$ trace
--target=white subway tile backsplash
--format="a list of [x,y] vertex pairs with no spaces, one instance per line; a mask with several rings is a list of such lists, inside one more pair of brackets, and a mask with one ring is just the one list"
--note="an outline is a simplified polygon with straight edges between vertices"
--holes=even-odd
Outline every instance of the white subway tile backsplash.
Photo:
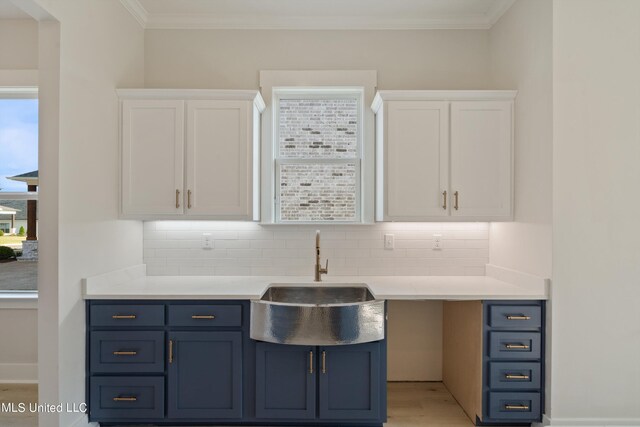
[[232,240],[216,240],[214,237],[214,244],[215,248],[220,248],[220,249],[224,248],[229,249],[247,249],[251,248],[251,240],[238,240],[240,239]]
[[267,230],[243,230],[238,232],[238,239],[243,240],[273,240],[274,236],[274,232]]
[[[358,242],[358,247],[361,248],[371,248],[380,249],[384,247],[384,241],[381,239],[376,240],[372,240],[366,239],[368,240],[354,240]],[[396,247],[398,247],[397,245],[396,243]]]
[[227,255],[227,250],[223,249],[209,249],[205,250],[201,249],[190,249],[190,257],[195,259],[196,258],[206,259],[219,258],[225,258]]
[[287,241],[285,240],[251,240],[251,248],[262,249],[268,249],[285,248]]
[[214,272],[215,270],[215,275],[224,276],[248,276],[252,275],[251,270],[252,272],[252,267],[236,266],[222,266],[218,267],[215,267]]
[[416,240],[410,239],[397,239],[395,242],[395,248],[418,249],[427,249],[428,247],[430,250],[433,246],[433,240],[421,239]]
[[227,251],[228,257],[233,258],[258,258],[262,256],[263,250],[261,249],[228,249]]
[[[321,260],[329,259],[330,275],[482,275],[489,256],[489,228],[487,223],[383,223],[372,225],[264,225],[250,222],[211,221],[152,221],[144,223],[144,261],[149,275],[312,275],[315,258],[315,230],[321,230]],[[384,249],[383,234],[393,234],[395,238],[395,250]],[[211,233],[213,249],[202,249],[202,233]],[[433,234],[442,234],[442,250],[433,250]]]

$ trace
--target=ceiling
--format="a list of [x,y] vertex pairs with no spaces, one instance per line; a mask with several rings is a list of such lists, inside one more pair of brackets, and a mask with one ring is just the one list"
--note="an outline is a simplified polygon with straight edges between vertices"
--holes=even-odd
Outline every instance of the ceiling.
[[4,20],[5,19],[32,19],[32,17],[14,5],[11,1],[7,0],[0,0],[0,19]]
[[489,29],[516,0],[120,0],[144,28],[151,29]]

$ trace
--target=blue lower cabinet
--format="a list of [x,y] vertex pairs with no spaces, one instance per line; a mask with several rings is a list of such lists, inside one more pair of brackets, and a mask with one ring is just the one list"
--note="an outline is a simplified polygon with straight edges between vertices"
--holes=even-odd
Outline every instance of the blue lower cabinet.
[[378,419],[380,415],[380,391],[382,380],[380,376],[380,342],[343,346],[320,347],[319,392],[319,416],[323,419],[360,419],[365,420]]
[[490,392],[488,399],[488,412],[489,418],[498,420],[519,420],[530,421],[539,419],[541,416],[541,394],[538,392]]
[[496,359],[536,359],[540,358],[541,350],[541,337],[539,332],[505,332],[501,331],[499,332],[491,331],[489,334],[489,357]]
[[258,342],[256,346],[256,417],[268,419],[314,419],[316,415],[316,347],[273,344]]
[[513,390],[532,389],[536,390],[540,388],[542,383],[541,374],[541,362],[489,362],[489,383],[488,385],[490,389],[504,389]]
[[89,383],[90,399],[89,403],[91,420],[108,421],[119,421],[145,419],[160,418],[164,417],[164,377],[91,377]]
[[92,333],[90,338],[91,368],[92,373],[164,373],[164,331],[97,331]]
[[169,332],[169,353],[167,414],[170,419],[233,419],[242,418],[242,332],[225,332]]
[[261,419],[333,421],[341,421],[357,423],[382,423],[383,405],[387,405],[383,390],[387,381],[382,377],[381,362],[381,348],[385,341],[354,345],[317,347],[282,345],[259,342],[256,346],[256,418]]
[[124,426],[147,425],[296,425],[345,427],[352,426],[381,426],[386,419],[386,341],[354,345],[317,347],[273,344],[249,339],[249,301],[108,301],[87,302],[87,396],[89,421]]
[[545,306],[543,301],[485,301],[484,306],[484,321],[483,394],[483,424],[518,422],[528,423],[541,421],[544,408],[544,376]]

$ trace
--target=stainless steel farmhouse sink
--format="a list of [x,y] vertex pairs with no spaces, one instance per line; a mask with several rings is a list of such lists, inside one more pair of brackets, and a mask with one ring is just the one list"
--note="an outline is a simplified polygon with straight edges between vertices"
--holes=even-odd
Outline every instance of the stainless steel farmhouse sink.
[[325,286],[286,284],[272,284],[265,292],[260,299],[251,301],[251,314],[250,335],[252,339],[283,344],[310,345],[343,345],[370,342],[383,339],[385,332],[385,317],[384,300],[376,300],[365,284],[336,284]]

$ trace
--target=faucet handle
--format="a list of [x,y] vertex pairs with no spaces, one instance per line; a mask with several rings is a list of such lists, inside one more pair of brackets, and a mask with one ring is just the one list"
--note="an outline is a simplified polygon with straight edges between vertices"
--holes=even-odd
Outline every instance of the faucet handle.
[[328,274],[328,265],[329,261],[327,258],[326,263],[324,268],[319,266],[318,267],[318,272],[320,275],[323,274]]

